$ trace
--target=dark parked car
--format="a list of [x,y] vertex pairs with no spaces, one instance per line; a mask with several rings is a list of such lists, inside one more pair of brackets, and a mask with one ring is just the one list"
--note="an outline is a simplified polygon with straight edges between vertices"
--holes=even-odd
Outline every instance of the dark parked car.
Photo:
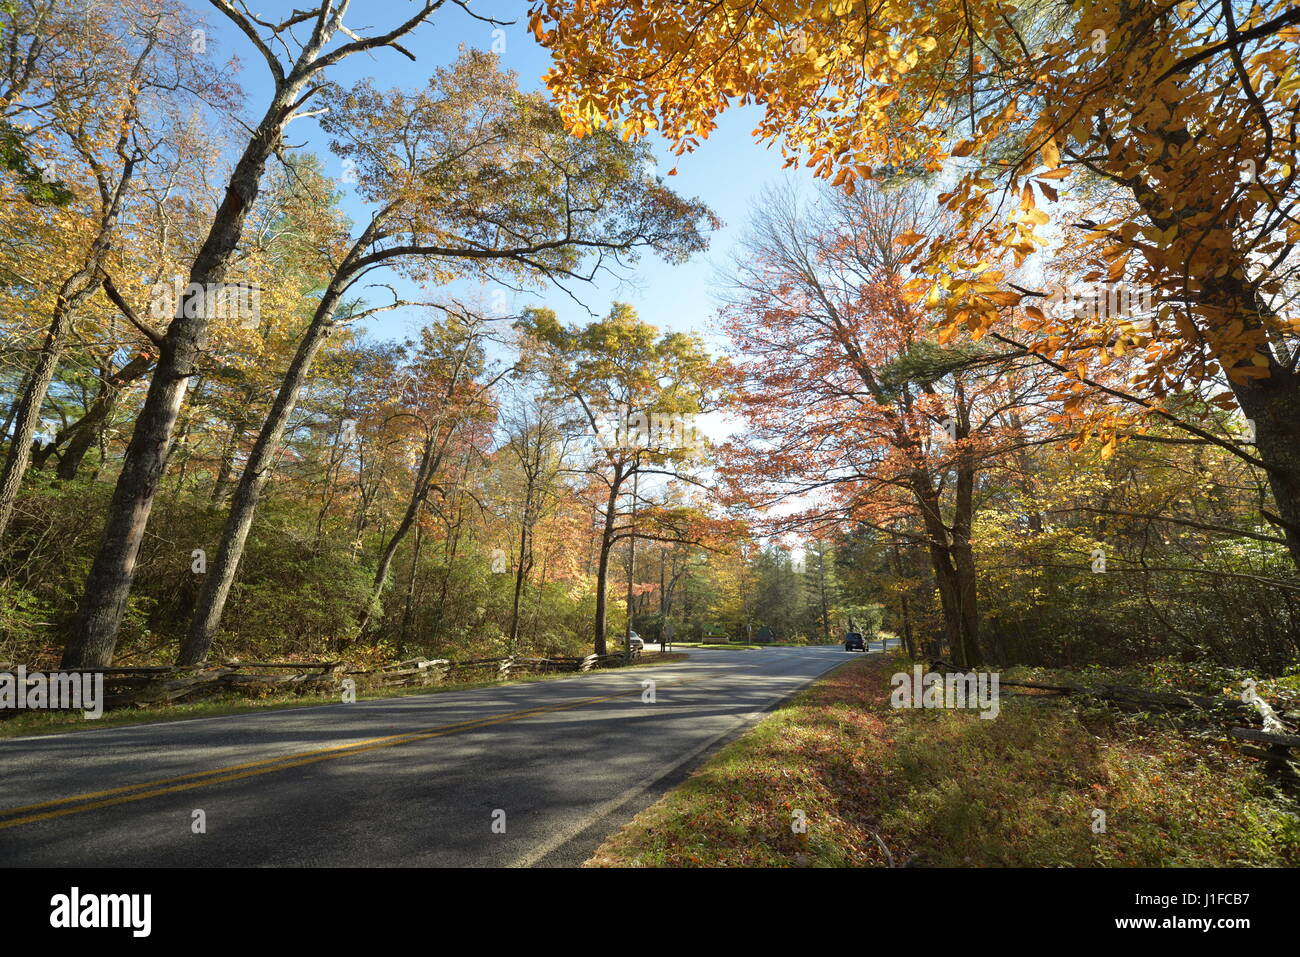
[[864,638],[862,634],[854,632],[846,633],[844,644],[846,651],[860,650],[864,652],[867,650]]

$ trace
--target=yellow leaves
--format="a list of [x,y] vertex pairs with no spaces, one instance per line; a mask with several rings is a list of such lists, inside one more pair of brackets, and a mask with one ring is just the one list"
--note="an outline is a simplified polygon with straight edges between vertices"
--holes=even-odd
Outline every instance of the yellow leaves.
[[1092,138],[1093,118],[1086,113],[1081,111],[1070,131],[1071,136],[1077,141],[1086,143]]
[[926,236],[909,229],[904,232],[899,234],[896,238],[899,243],[905,246],[912,246],[924,240]]
[[1100,451],[1100,456],[1103,461],[1110,460],[1117,452],[1118,435],[1112,432],[1105,440]]
[[1289,70],[1287,75],[1279,82],[1274,90],[1274,95],[1289,93],[1300,88],[1300,72],[1293,70]]
[[907,281],[902,288],[901,297],[905,303],[913,304],[917,302],[928,292],[932,285],[930,281],[924,278],[917,278]]
[[1174,224],[1162,230],[1155,226],[1146,226],[1141,229],[1141,234],[1152,242],[1160,246],[1169,246],[1174,242],[1178,234],[1178,225]]
[[1259,366],[1253,365],[1238,365],[1228,369],[1227,374],[1230,381],[1240,383],[1269,377],[1269,370],[1266,366]]
[[1015,306],[1019,304],[1022,297],[1019,293],[1008,290],[997,290],[983,294],[985,298],[999,306]]
[[1054,137],[1047,139],[1040,149],[1039,154],[1043,164],[1051,170],[1057,169],[1060,165],[1060,154]]

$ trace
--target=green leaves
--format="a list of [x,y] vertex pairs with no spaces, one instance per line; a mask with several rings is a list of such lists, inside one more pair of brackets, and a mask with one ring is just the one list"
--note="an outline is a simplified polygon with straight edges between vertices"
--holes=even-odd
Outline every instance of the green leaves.
[[503,273],[518,281],[587,279],[618,260],[631,263],[646,247],[673,263],[707,247],[707,232],[718,224],[706,205],[674,194],[646,172],[651,156],[646,146],[627,143],[609,131],[578,138],[566,130],[558,111],[540,94],[520,92],[513,74],[500,71],[496,55],[468,49],[452,66],[437,70],[423,89],[380,91],[367,79],[346,90],[335,86],[325,96],[331,111],[321,119],[332,148],[356,174],[356,188],[390,225],[385,242],[412,247],[405,267],[420,278],[441,282],[466,273]]

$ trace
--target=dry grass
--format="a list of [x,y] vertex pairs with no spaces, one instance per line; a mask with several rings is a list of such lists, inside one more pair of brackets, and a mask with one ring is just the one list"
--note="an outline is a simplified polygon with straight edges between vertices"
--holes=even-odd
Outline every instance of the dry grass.
[[[997,719],[981,719],[976,712],[892,709],[889,705],[889,676],[910,666],[898,657],[871,656],[837,669],[715,756],[689,780],[604,843],[587,866],[883,866],[887,860],[880,839],[900,866],[1294,866],[1300,862],[1300,824],[1295,804],[1268,788],[1257,763],[1222,745],[1107,714],[1079,710],[1072,702],[1005,697]],[[1094,809],[1106,812],[1106,833],[1093,833]],[[807,834],[795,833],[791,825],[796,810],[805,813]]]

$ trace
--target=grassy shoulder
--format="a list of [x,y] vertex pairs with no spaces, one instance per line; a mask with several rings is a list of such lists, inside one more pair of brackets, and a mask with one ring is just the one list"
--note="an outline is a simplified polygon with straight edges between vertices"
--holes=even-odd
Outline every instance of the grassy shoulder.
[[[110,711],[97,719],[87,719],[79,712],[21,712],[0,722],[0,739],[93,730],[121,726],[157,723],[334,704],[340,701],[339,694],[279,694],[257,698],[231,695],[197,701]],[[359,684],[356,694],[357,701],[406,697],[588,676],[609,673],[609,668],[582,673],[560,673],[524,676],[504,681],[492,680],[406,687],[367,689]],[[686,654],[668,653],[624,667],[636,668],[661,665],[687,659]]]
[[[1267,786],[1259,764],[1224,745],[1060,700],[1004,696],[997,719],[981,719],[976,711],[891,709],[889,677],[908,666],[900,657],[875,655],[844,665],[816,683],[714,756],[693,776],[606,841],[586,866],[884,866],[887,848],[898,866],[1295,866],[1300,863],[1300,822],[1296,804]],[[791,825],[799,810],[807,823],[806,834],[795,833]],[[1105,833],[1093,833],[1096,810],[1105,811]]]

